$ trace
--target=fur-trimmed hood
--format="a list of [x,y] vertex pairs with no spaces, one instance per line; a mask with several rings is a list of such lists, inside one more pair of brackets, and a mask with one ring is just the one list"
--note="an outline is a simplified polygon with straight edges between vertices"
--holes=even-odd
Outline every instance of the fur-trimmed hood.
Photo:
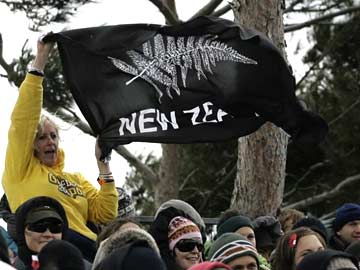
[[147,232],[143,229],[139,228],[127,228],[129,229],[120,230],[116,232],[108,238],[101,242],[96,254],[93,264],[92,269],[95,269],[98,264],[106,257],[111,254],[114,250],[118,249],[132,242],[139,241],[146,241],[150,248],[152,248],[160,257],[160,252],[158,247],[153,237]]

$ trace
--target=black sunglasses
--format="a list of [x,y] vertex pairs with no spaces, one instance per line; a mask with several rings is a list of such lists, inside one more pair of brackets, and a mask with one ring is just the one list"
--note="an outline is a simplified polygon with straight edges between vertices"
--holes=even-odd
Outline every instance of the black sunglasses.
[[189,252],[193,250],[194,250],[195,247],[197,247],[198,251],[201,252],[204,250],[204,245],[198,241],[190,239],[183,239],[185,240],[180,240],[175,246],[179,251],[184,252]]
[[61,233],[63,229],[63,224],[61,223],[56,223],[47,221],[45,222],[39,222],[31,224],[28,224],[27,229],[33,232],[42,233],[44,233],[48,228],[51,233]]

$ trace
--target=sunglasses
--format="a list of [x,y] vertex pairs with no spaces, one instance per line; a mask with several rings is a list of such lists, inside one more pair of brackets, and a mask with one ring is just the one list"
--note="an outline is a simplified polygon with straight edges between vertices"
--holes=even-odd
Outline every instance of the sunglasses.
[[27,225],[27,229],[30,231],[40,233],[44,233],[48,228],[51,233],[61,233],[63,229],[63,225],[62,223],[46,222],[36,222],[38,223],[29,224]]
[[185,240],[180,240],[175,246],[179,251],[184,252],[189,252],[193,250],[194,250],[195,247],[197,247],[198,251],[201,252],[204,250],[204,245],[201,243],[197,241],[189,239],[183,239]]

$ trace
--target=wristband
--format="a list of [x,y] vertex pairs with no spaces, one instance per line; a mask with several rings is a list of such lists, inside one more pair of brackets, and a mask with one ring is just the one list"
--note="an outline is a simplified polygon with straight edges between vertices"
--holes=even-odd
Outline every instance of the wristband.
[[107,174],[99,174],[99,178],[98,176],[97,180],[100,185],[100,186],[106,183],[110,183],[115,181],[114,180],[112,174],[113,173],[109,173]]
[[40,69],[34,67],[30,67],[28,72],[35,75],[40,76],[44,76],[44,71]]

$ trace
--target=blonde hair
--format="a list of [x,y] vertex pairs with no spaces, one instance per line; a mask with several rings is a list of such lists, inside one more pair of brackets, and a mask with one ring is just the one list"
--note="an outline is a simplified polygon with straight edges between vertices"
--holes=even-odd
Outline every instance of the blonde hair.
[[35,140],[43,133],[44,126],[46,121],[47,121],[55,128],[56,132],[56,133],[59,137],[59,128],[54,121],[47,116],[42,114],[40,117],[40,120],[38,124],[36,133]]

